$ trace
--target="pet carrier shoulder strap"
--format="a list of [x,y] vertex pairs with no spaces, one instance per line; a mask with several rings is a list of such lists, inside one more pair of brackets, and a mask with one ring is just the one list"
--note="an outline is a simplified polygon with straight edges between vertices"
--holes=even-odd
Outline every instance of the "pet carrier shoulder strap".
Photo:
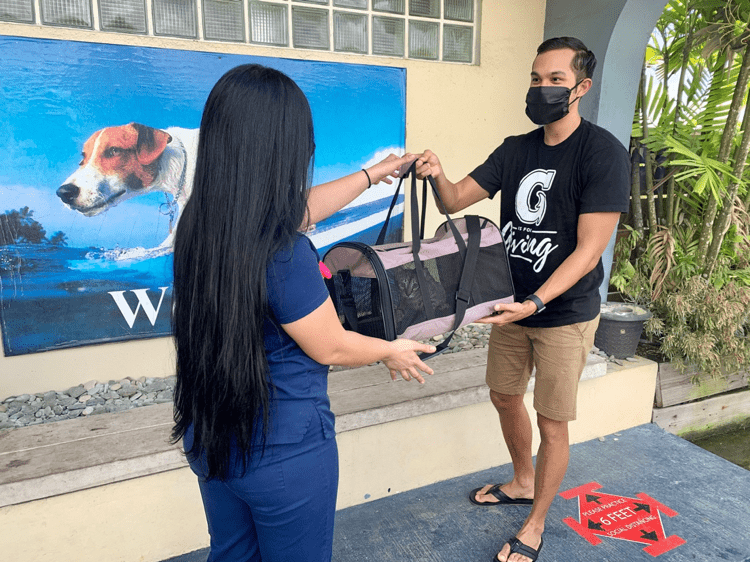
[[462,322],[471,300],[471,288],[473,281],[479,253],[481,238],[481,229],[478,215],[466,215],[465,219],[468,235],[468,244],[463,264],[462,271],[456,295],[456,308],[453,327],[451,333],[436,347],[436,351],[430,354],[419,354],[422,360],[435,356],[446,350],[456,331]]

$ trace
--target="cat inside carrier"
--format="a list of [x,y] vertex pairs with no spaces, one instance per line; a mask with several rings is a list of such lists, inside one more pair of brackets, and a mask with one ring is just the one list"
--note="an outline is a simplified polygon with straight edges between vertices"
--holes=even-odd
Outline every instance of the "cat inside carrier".
[[[419,340],[450,332],[435,353],[445,351],[456,328],[492,314],[495,304],[513,302],[513,289],[508,260],[500,230],[488,219],[472,215],[454,220],[450,218],[438,228],[434,237],[423,241],[425,213],[423,209],[420,229],[416,178],[413,165],[408,172],[411,176],[411,206],[412,242],[383,244],[389,220],[399,194],[401,179],[376,245],[345,241],[334,245],[325,255],[323,260],[333,277],[326,281],[338,314],[345,328],[370,336],[391,340],[402,337]],[[427,180],[439,200],[433,178],[427,177],[423,184],[423,205],[427,192]]]

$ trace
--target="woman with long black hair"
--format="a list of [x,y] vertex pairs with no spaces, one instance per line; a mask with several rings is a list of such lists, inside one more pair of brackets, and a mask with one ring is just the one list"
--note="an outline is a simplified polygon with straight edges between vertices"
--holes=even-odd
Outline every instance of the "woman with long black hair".
[[201,122],[193,191],[178,224],[174,252],[174,301],[173,324],[177,354],[174,440],[182,439],[190,466],[198,476],[211,538],[209,561],[317,562],[331,559],[338,462],[333,419],[327,394],[328,364],[358,366],[381,360],[394,377],[424,381],[419,371],[433,374],[415,353],[435,351],[433,347],[407,340],[387,342],[343,330],[323,281],[316,249],[299,230],[336,212],[372,184],[385,179],[410,158],[392,156],[368,169],[308,190],[314,147],[312,118],[307,100],[297,85],[282,72],[256,65],[244,65],[228,71],[211,90]]

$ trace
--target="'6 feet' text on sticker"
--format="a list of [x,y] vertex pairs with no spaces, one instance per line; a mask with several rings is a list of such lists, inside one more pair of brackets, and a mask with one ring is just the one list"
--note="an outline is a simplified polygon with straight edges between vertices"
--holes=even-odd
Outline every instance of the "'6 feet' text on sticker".
[[653,556],[658,556],[685,543],[685,540],[676,535],[666,536],[660,514],[675,517],[678,513],[643,493],[638,494],[636,498],[596,493],[602,486],[594,481],[559,494],[567,500],[578,498],[579,508],[579,518],[568,517],[563,521],[592,545],[598,545],[601,541],[600,536],[608,537],[646,544],[644,551]]

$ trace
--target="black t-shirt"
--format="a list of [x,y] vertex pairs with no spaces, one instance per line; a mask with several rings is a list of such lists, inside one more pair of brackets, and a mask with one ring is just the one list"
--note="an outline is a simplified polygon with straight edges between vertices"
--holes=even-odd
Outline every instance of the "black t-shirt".
[[[627,151],[614,136],[599,126],[583,121],[568,139],[555,146],[544,145],[544,128],[539,128],[522,136],[508,137],[470,176],[493,197],[502,189],[501,204],[501,227],[509,258],[517,301],[522,301],[539,288],[574,250],[577,242],[578,216],[585,213],[628,211],[630,186],[630,163]],[[598,265],[566,292],[547,303],[544,312],[518,321],[520,325],[534,327],[555,327],[591,320],[599,314],[600,304],[599,288],[604,278],[603,266],[600,258]]]

